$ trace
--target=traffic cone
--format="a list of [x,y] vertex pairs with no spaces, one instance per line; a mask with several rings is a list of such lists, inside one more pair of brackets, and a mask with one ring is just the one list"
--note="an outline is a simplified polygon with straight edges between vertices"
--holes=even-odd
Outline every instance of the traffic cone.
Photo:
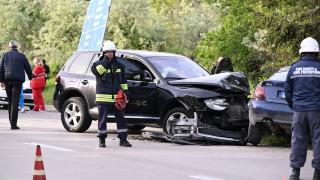
[[33,180],[46,180],[45,172],[44,169],[43,160],[41,152],[40,145],[37,145],[36,155],[35,160],[34,171]]

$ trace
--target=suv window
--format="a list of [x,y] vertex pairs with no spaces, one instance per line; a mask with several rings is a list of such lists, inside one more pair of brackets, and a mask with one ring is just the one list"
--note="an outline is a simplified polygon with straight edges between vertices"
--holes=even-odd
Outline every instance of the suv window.
[[79,54],[72,63],[71,66],[70,66],[68,71],[72,73],[81,74],[85,74],[88,68],[88,66],[91,60],[92,56],[92,54],[87,54],[87,53],[85,54]]
[[[125,67],[126,74],[127,80],[136,80],[136,81],[141,79],[143,72],[143,70],[128,60],[117,56],[120,63],[122,63]],[[99,54],[95,54],[95,55],[92,61],[91,61],[89,69],[91,69],[93,63],[99,59]],[[89,70],[89,74],[92,74],[91,70],[90,72]]]
[[123,64],[125,67],[126,74],[127,80],[141,80],[142,74],[143,74],[143,70],[131,62],[127,59],[119,58],[119,62]]

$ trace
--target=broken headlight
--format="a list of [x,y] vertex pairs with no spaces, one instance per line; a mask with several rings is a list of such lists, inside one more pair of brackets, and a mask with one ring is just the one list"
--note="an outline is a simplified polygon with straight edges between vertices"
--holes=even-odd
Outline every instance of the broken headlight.
[[208,108],[209,107],[211,109],[219,111],[222,111],[229,107],[229,105],[226,101],[225,99],[208,99],[204,101]]

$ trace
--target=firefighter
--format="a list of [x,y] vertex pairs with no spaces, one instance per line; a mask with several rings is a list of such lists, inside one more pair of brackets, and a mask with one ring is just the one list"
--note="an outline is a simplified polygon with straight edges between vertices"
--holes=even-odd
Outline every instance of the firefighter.
[[119,145],[125,147],[133,147],[127,140],[128,132],[127,127],[127,123],[124,117],[125,112],[124,108],[119,110],[115,107],[116,99],[119,90],[124,90],[122,91],[128,96],[128,88],[126,76],[125,69],[124,65],[120,63],[115,55],[116,47],[114,43],[108,40],[109,41],[104,42],[101,48],[102,53],[97,61],[93,63],[91,70],[96,77],[96,101],[98,108],[99,113],[98,118],[98,127],[99,147],[106,147],[105,140],[107,136],[107,116],[111,110],[114,114],[116,119],[117,125],[118,138],[120,139]]
[[309,143],[310,138],[312,143],[314,156],[312,163],[312,167],[315,168],[313,180],[320,180],[320,106],[320,62],[317,58],[319,54],[319,47],[318,43],[315,39],[308,37],[301,42],[299,53],[301,59],[297,62],[291,65],[285,83],[285,96],[289,106],[294,112],[292,124],[292,135],[291,144],[292,146],[290,156],[290,167],[292,167],[292,173],[289,180],[298,180],[300,175],[300,168],[304,166],[306,160],[308,143]]

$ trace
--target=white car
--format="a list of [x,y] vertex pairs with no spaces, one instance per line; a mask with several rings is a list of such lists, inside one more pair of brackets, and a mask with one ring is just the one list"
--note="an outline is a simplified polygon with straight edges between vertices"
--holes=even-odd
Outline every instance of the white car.
[[[26,74],[25,77],[25,82],[23,84],[23,90],[24,102],[24,106],[28,106],[30,110],[32,110],[34,106],[34,101],[33,97],[32,90],[30,87],[30,81],[27,76]],[[4,87],[0,87],[0,106],[3,106],[4,108],[8,108],[8,101],[6,92]]]

